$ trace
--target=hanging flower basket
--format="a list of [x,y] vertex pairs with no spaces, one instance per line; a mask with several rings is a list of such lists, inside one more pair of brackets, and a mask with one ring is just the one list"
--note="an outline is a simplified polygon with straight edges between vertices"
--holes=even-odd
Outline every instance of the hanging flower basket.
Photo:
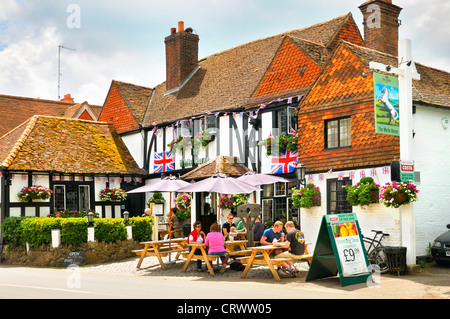
[[279,154],[283,154],[286,150],[286,149],[292,152],[297,150],[298,146],[298,137],[294,135],[288,135],[282,134],[278,136],[270,136],[262,141],[257,145],[266,146],[266,155],[269,156],[274,155],[271,153]]
[[403,205],[405,205],[418,200],[418,195],[419,191],[415,185],[411,181],[407,182],[400,182],[394,181],[391,183],[386,183],[381,189],[380,199],[386,207],[391,207],[398,208]]
[[354,185],[343,186],[347,192],[347,199],[352,206],[366,206],[372,203],[379,203],[379,185],[374,182],[373,178],[369,177],[363,177],[359,182]]
[[28,187],[24,187],[18,194],[18,196],[21,202],[38,201],[48,200],[52,194],[51,190],[45,187],[38,185],[33,185],[35,186]]
[[321,206],[321,195],[319,187],[315,186],[314,184],[310,183],[300,189],[293,188],[292,201],[293,199],[293,205],[298,208],[300,207],[307,208],[311,208],[314,206]]
[[188,193],[181,193],[179,194],[178,194],[174,201],[175,204],[177,209],[175,214],[176,214],[178,220],[180,221],[188,219],[192,218],[191,217],[191,204],[192,196]]

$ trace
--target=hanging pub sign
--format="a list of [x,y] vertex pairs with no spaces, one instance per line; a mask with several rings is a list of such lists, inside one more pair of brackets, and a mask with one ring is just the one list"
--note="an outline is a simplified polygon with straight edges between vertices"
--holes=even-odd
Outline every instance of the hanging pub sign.
[[373,275],[369,271],[369,263],[366,251],[363,243],[358,221],[355,213],[350,213],[346,214],[342,214],[324,215],[321,224],[311,264],[306,279],[308,281],[335,276],[339,273],[340,281],[342,286],[353,284],[366,282]]
[[398,81],[397,77],[384,75],[377,73],[373,73],[374,85],[374,93],[375,131],[376,133],[399,136],[399,96]]

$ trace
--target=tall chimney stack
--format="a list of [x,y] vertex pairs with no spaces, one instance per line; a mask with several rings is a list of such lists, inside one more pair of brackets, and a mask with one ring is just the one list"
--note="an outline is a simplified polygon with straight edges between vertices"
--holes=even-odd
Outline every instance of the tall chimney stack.
[[365,47],[373,49],[393,55],[398,57],[398,42],[399,40],[398,31],[400,23],[398,18],[402,8],[392,4],[392,0],[370,0],[363,3],[359,8],[363,15],[364,35]]
[[166,58],[166,90],[172,90],[180,87],[183,81],[187,78],[189,74],[197,68],[198,64],[198,45],[199,39],[198,35],[193,33],[191,28],[184,29],[184,21],[178,21],[178,33],[175,28],[171,28],[171,34],[165,38]]

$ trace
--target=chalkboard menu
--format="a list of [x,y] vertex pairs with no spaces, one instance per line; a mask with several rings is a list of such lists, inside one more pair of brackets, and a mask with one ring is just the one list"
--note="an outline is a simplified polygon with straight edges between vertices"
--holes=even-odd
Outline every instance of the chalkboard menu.
[[65,267],[81,266],[83,263],[85,259],[84,252],[82,251],[78,251],[80,252],[70,252],[68,253],[63,261],[62,266]]

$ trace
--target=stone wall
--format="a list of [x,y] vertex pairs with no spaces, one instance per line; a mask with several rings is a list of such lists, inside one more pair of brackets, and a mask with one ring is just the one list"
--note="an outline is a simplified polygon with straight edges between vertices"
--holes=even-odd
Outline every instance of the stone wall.
[[61,245],[57,248],[52,248],[51,244],[38,247],[30,247],[28,251],[26,247],[21,246],[17,247],[12,247],[4,246],[2,253],[2,261],[4,264],[41,267],[62,267],[63,260],[69,252],[83,251],[85,258],[83,265],[90,264],[95,264],[121,260],[137,256],[131,251],[137,249],[142,249],[143,245],[136,241],[132,240],[116,241],[115,243],[95,242],[85,243],[79,246],[71,245]]

